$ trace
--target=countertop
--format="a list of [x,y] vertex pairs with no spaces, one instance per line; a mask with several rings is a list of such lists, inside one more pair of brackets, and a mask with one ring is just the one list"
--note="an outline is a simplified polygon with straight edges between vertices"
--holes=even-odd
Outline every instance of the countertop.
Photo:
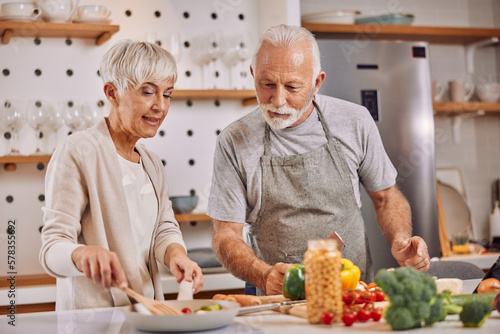
[[[0,318],[0,333],[12,333],[27,334],[38,333],[42,327],[45,333],[90,333],[94,334],[107,333],[113,334],[144,333],[136,329],[126,321],[121,308],[103,308],[72,311],[20,314],[15,316],[15,327],[8,325],[9,317]],[[341,323],[336,324],[331,327],[322,325],[311,325],[304,319],[271,311],[267,311],[249,315],[236,317],[229,325],[205,333],[273,333],[302,334],[331,333],[336,330],[352,333],[381,332],[391,332],[390,327],[383,319],[379,322],[356,323],[351,327],[346,327]],[[441,333],[445,331],[452,333],[466,333],[489,334],[497,332],[500,325],[500,313],[494,310],[491,316],[482,327],[477,329],[463,328],[461,323],[458,319],[458,315],[449,315],[445,321],[436,324],[432,327],[411,330],[411,333]],[[479,280],[464,281],[464,291],[468,292],[476,286]]]

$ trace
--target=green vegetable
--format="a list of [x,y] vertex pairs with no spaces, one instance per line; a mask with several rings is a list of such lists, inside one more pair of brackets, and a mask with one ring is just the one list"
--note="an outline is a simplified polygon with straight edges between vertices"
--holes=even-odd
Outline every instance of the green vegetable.
[[300,263],[294,265],[288,269],[284,276],[283,286],[282,291],[284,297],[289,298],[293,300],[298,299],[305,299],[305,289],[304,285],[305,277],[305,271],[304,264]]
[[473,301],[484,301],[485,303],[492,304],[495,298],[498,293],[496,292],[490,292],[492,293],[476,294],[456,295],[450,297],[453,304],[460,306],[464,306],[467,303]]
[[200,308],[200,310],[205,311],[217,311],[221,309],[221,308],[220,304],[216,303],[217,304],[209,305],[205,305]]
[[408,267],[403,267],[393,271],[379,270],[375,278],[375,282],[386,294],[390,300],[390,306],[385,312],[384,317],[393,330],[404,330],[421,327],[424,320],[426,325],[431,325],[442,318],[444,313],[444,306],[440,298],[436,298],[437,295],[435,282],[430,275],[420,272]]
[[490,303],[484,301],[474,300],[465,304],[461,313],[460,314],[460,319],[465,327],[481,327],[485,320],[491,315],[492,309]]
[[448,290],[446,290],[441,293],[437,295],[441,300],[443,304],[445,313],[444,311],[442,318],[438,321],[444,321],[447,315],[450,314],[460,314],[462,311],[462,306],[461,306],[454,304],[451,298],[451,292]]

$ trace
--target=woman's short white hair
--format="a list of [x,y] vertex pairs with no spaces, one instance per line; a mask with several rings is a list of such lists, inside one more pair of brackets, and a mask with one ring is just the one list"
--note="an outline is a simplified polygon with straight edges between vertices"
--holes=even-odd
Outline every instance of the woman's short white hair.
[[177,79],[177,67],[175,58],[166,50],[154,44],[147,42],[134,42],[130,40],[121,40],[114,45],[106,52],[101,61],[99,71],[102,80],[104,84],[110,82],[117,88],[119,94],[123,95],[124,91],[129,88],[135,88],[146,82],[160,81],[165,80],[173,80],[174,84]]
[[251,67],[255,70],[257,56],[265,42],[272,44],[274,46],[281,46],[290,47],[306,39],[309,43],[313,59],[313,83],[321,71],[320,52],[317,42],[313,34],[303,27],[281,24],[270,28],[261,36],[253,56]]

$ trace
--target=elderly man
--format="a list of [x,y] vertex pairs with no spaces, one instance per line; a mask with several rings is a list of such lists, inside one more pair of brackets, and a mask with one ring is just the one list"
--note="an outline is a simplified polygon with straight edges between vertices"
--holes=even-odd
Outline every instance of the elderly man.
[[420,270],[428,270],[430,262],[426,244],[422,238],[413,236],[409,204],[395,185],[396,171],[385,152],[376,126],[368,111],[364,107],[342,100],[317,94],[326,76],[321,69],[318,45],[310,32],[300,27],[281,25],[269,29],[260,39],[250,68],[254,81],[260,107],[227,127],[219,136],[214,159],[214,171],[208,213],[214,219],[213,247],[218,259],[231,273],[257,287],[257,294],[281,294],[284,274],[293,263],[302,262],[308,239],[327,238],[336,232],[346,242],[341,253],[360,267],[363,280],[370,282],[373,278],[373,269],[365,228],[360,209],[359,182],[363,184],[375,206],[378,223],[391,246],[392,254],[401,266],[410,266]]

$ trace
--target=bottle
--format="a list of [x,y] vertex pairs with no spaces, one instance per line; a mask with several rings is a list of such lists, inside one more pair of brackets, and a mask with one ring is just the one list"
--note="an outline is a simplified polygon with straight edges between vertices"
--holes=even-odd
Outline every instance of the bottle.
[[491,212],[489,221],[490,225],[490,242],[493,242],[493,238],[496,237],[500,237],[500,211],[499,202],[495,200],[495,206],[492,214]]
[[340,252],[337,248],[337,241],[332,239],[308,240],[308,249],[305,254],[304,258],[305,274],[305,289],[307,304],[307,314],[309,323],[314,324],[321,323],[321,317],[324,312],[332,312],[334,315],[332,322],[338,322],[341,318],[343,309],[341,277],[340,274],[342,266],[341,261],[342,256]]

